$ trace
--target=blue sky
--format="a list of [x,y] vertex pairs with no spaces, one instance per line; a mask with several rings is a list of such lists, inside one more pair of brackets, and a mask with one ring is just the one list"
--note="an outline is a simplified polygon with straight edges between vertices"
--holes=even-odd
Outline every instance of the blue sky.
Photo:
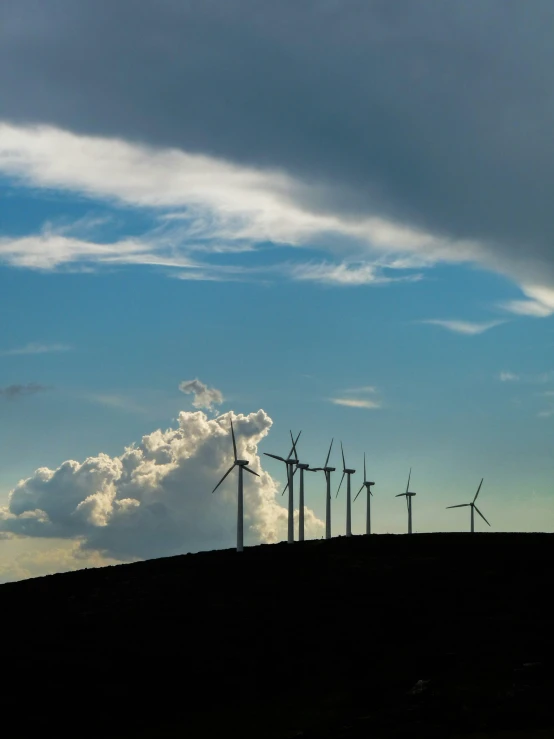
[[[259,138],[248,151],[249,122],[242,140],[206,118],[209,141],[190,122],[198,113],[179,108],[185,131],[174,135],[165,123],[175,111],[164,96],[149,129],[137,129],[126,114],[137,106],[133,85],[87,124],[69,114],[54,66],[43,74],[52,98],[20,111],[16,97],[0,114],[0,340],[0,403],[5,431],[0,457],[0,506],[4,506],[1,578],[14,579],[50,571],[233,544],[233,483],[220,501],[205,501],[229,455],[226,413],[244,414],[246,452],[264,472],[260,498],[251,497],[249,542],[280,540],[285,534],[279,493],[284,471],[262,452],[288,453],[290,430],[301,430],[300,457],[314,465],[323,463],[331,437],[335,437],[334,462],[340,468],[338,441],[342,440],[357,492],[364,451],[374,488],[374,530],[405,532],[405,506],[393,496],[403,491],[410,465],[413,469],[415,531],[467,529],[464,514],[444,507],[469,500],[483,476],[482,509],[495,530],[554,530],[552,438],[554,419],[554,260],[546,219],[541,227],[539,201],[526,202],[533,170],[547,182],[551,150],[545,149],[540,171],[523,138],[516,153],[506,154],[504,180],[520,166],[521,198],[505,191],[506,216],[481,213],[481,202],[451,186],[449,197],[422,200],[422,188],[442,194],[452,166],[478,190],[496,155],[486,126],[474,130],[473,156],[439,164],[443,138],[458,139],[455,124],[445,115],[441,136],[406,151],[384,131],[374,131],[390,161],[402,161],[410,176],[394,183],[360,138],[345,144],[349,121],[341,102],[321,125],[326,147],[294,160],[276,144],[268,122],[259,118]],[[135,516],[118,529],[122,502],[132,499],[137,509],[164,504],[163,534]],[[324,514],[323,477],[308,476],[307,504],[313,514],[312,536],[318,536]],[[210,406],[179,390],[179,383],[196,378],[224,397]],[[70,55],[69,29],[87,35],[83,18],[70,16],[48,59]],[[205,89],[188,82],[192,104],[216,100],[222,84],[207,67]],[[130,464],[123,450],[143,438],[141,482],[113,469]],[[500,116],[507,105],[528,106],[522,89],[521,100],[482,102],[481,115]],[[86,469],[66,466],[42,487],[40,468],[58,469],[67,459],[81,463],[88,458],[98,459]],[[161,439],[167,446],[162,480],[148,455]],[[300,77],[313,86],[313,115],[321,112],[321,95],[308,67],[300,67]],[[344,531],[344,491],[333,504],[334,533]],[[39,53],[23,22],[15,31],[32,60]],[[491,213],[504,182],[501,170],[489,184]],[[379,116],[393,115],[395,104],[373,91]],[[269,28],[244,26],[233,16],[238,32],[263,39]],[[365,507],[359,499],[354,509],[354,531],[363,532]],[[298,110],[296,138],[311,110],[291,97]],[[285,103],[295,86],[285,71],[279,94]],[[149,81],[144,95],[154,101],[162,83],[160,77]],[[517,231],[527,216],[535,218],[527,240]],[[450,82],[436,73],[429,80],[427,92]],[[149,48],[149,31],[142,27],[134,42]],[[471,112],[462,94],[455,101],[464,116]],[[349,159],[356,144],[363,172]],[[226,39],[211,40],[225,59]],[[424,57],[433,34],[413,52]],[[237,116],[241,96],[227,102]],[[215,18],[201,19],[206,28],[216,28]],[[360,11],[371,33],[370,12]],[[244,93],[255,83],[245,74]],[[159,13],[171,18],[172,2]],[[50,42],[58,30],[43,29]],[[285,2],[282,16],[296,12]],[[179,425],[178,441],[168,434]]]

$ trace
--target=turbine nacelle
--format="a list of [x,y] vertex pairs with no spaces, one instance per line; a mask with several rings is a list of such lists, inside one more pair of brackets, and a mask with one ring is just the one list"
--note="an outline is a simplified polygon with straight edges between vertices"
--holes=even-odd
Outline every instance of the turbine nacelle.
[[345,474],[353,474],[357,471],[354,469],[350,469],[346,468],[343,470]]
[[336,468],[325,466],[325,467],[321,469],[326,472],[331,472],[336,471]]
[[305,463],[297,463],[297,467],[304,470],[309,469],[309,464]]
[[242,467],[249,465],[249,461],[245,460],[238,460],[238,458],[235,462],[235,464],[239,466],[244,466]]

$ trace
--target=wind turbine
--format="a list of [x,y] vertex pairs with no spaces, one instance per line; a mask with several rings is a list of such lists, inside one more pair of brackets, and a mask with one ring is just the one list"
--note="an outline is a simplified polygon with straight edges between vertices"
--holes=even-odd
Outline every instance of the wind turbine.
[[341,440],[341,449],[343,464],[343,472],[336,496],[337,498],[344,478],[347,475],[347,489],[346,512],[346,536],[348,537],[352,536],[351,525],[351,475],[355,473],[356,469],[350,469],[346,468],[343,446]]
[[[298,464],[298,460],[296,457],[296,447],[295,445],[301,433],[300,431],[295,443],[291,433],[291,438],[293,441],[293,448],[286,459],[280,456],[264,452],[265,455],[281,461],[286,464],[287,472],[287,485],[289,489],[288,508],[288,544],[294,543],[294,503],[293,478],[294,472],[293,467]],[[291,457],[294,453],[295,457]]]
[[329,449],[325,464],[323,468],[311,468],[311,471],[324,471],[326,479],[326,539],[331,539],[331,473],[337,468],[329,467],[328,464],[330,455],[333,444],[333,438],[332,440]]
[[355,497],[353,503],[355,501],[365,486],[367,493],[366,523],[366,535],[371,534],[371,517],[370,502],[370,498],[373,494],[370,487],[376,484],[373,482],[367,481],[366,476],[366,456],[364,452],[364,481],[360,489]]
[[233,445],[234,459],[233,464],[221,479],[212,492],[212,495],[235,467],[239,467],[238,482],[238,499],[237,522],[237,552],[243,552],[243,470],[259,477],[259,474],[248,468],[249,461],[245,460],[239,460],[237,457],[237,451],[232,419],[230,419]]
[[412,497],[417,494],[413,492],[409,492],[409,487],[411,476],[411,467],[410,471],[407,485],[405,493],[394,496],[397,497],[406,497],[407,506],[408,510],[408,534],[412,534]]
[[471,533],[474,533],[474,511],[478,511],[477,512],[490,527],[490,524],[484,516],[480,511],[475,504],[475,502],[479,494],[484,478],[483,478],[480,483],[476,493],[472,502],[468,504],[461,504],[453,506],[447,506],[446,508],[471,507],[470,529]]

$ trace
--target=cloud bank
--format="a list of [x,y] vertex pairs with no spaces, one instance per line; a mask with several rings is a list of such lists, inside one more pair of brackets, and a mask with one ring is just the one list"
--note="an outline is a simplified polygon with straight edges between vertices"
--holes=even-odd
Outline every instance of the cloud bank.
[[[231,230],[236,238],[304,242],[309,235],[338,232],[382,244],[387,232],[422,254],[433,252],[452,261],[471,260],[507,275],[528,289],[554,289],[553,212],[550,201],[554,178],[553,109],[551,103],[554,8],[550,0],[535,0],[532,4],[499,0],[469,3],[399,0],[325,2],[286,0],[234,0],[228,3],[167,0],[151,3],[132,0],[56,0],[56,12],[34,0],[7,1],[0,5],[0,118],[13,126],[1,132],[3,170],[49,187],[70,187],[98,194],[99,183],[145,206],[186,206],[190,217],[209,206],[215,234]],[[120,150],[108,177],[102,175],[115,140],[143,143]],[[49,124],[51,153],[45,150],[45,136],[22,126],[23,122]],[[52,131],[74,131],[77,139],[66,149]],[[143,177],[132,178],[123,173],[142,170],[150,177],[151,193],[145,196]],[[89,156],[92,137],[98,144],[95,157]],[[540,301],[523,310],[545,311]],[[159,147],[154,158],[145,154],[149,147]],[[68,177],[68,161],[75,157],[75,167]],[[102,54],[98,54],[97,39],[102,38]],[[76,140],[86,143],[82,155]]]
[[[262,477],[244,476],[246,543],[275,542],[286,537],[287,510],[279,504],[277,483],[262,469],[257,446],[270,430],[273,421],[263,410],[247,415],[229,413],[210,420],[202,411],[180,413],[177,428],[155,431],[143,437],[141,443],[127,448],[121,456],[113,457],[103,454],[79,462],[68,460],[55,470],[40,468],[29,478],[20,482],[10,494],[8,506],[0,511],[0,531],[31,537],[51,537],[77,540],[82,551],[94,551],[119,560],[164,556],[205,549],[231,547],[235,543],[236,511],[236,479],[231,475],[214,495],[210,492],[233,462],[229,418],[234,422],[239,457],[249,459],[252,467]],[[307,537],[321,536],[324,524],[307,508],[306,513]]]

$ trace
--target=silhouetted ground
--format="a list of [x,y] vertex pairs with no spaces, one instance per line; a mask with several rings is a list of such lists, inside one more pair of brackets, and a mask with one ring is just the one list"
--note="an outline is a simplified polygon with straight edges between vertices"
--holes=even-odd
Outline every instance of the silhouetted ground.
[[14,736],[90,736],[323,738],[392,737],[554,737],[554,643],[552,593],[554,534],[422,534],[409,536],[380,535],[248,548],[241,556],[232,550],[196,554],[41,578],[0,586],[0,618],[3,625],[3,671],[8,683],[2,694],[4,719],[11,719]]

